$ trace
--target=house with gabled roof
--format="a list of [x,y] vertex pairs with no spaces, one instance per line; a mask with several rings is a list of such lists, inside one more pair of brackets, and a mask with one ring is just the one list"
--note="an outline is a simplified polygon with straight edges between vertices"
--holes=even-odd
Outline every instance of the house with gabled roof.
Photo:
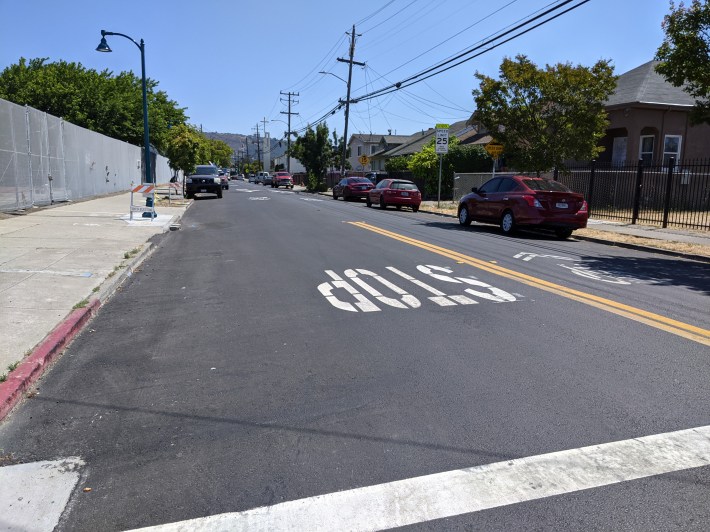
[[690,111],[694,104],[694,99],[680,87],[675,87],[654,70],[659,61],[650,61],[619,76],[616,89],[605,104],[610,124],[601,145],[606,149],[599,157],[599,161],[618,165],[629,164],[642,160],[647,164],[663,164],[672,156],[678,161],[710,157],[710,124],[692,126],[690,122]]

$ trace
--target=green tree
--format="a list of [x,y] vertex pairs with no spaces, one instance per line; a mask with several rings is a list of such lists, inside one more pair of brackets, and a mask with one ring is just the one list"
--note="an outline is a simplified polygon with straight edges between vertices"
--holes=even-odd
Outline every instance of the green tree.
[[385,170],[388,172],[400,171],[404,171],[409,170],[409,161],[407,156],[397,156],[386,160],[385,165]]
[[194,128],[185,124],[181,124],[170,129],[166,142],[165,154],[169,161],[170,167],[175,170],[181,170],[186,175],[192,173],[196,165],[201,162],[199,158],[202,140],[199,132]]
[[[56,116],[80,126],[139,146],[143,146],[142,80],[129,71],[114,75],[107,70],[99,71],[84,68],[81,64],[62,61],[47,63],[47,58],[26,59],[22,57],[18,63],[7,67],[0,74],[0,97],[20,105],[27,105]],[[158,83],[151,79],[146,79],[149,114],[150,141],[160,152],[164,151],[169,129],[186,122],[185,109],[178,107],[176,102],[170,100],[165,92],[156,90]]]
[[656,70],[675,86],[684,88],[696,101],[690,116],[693,124],[710,123],[710,7],[707,1],[693,0],[687,8],[682,1],[677,8],[672,0],[670,4],[670,12],[664,19],[663,26],[665,37],[655,56],[661,63],[657,65]]
[[303,136],[299,136],[292,145],[292,150],[293,156],[303,164],[306,169],[308,176],[308,189],[312,191],[320,190],[321,186],[322,180],[328,167],[332,160],[332,144],[330,144],[328,126],[324,123],[317,125],[315,131],[312,127],[308,126]]
[[209,154],[207,159],[220,167],[226,167],[230,165],[233,151],[229,145],[223,141],[214,139],[205,138],[208,148]]
[[[329,165],[330,167],[340,169],[345,141],[343,137],[338,137],[335,129],[332,134],[331,150],[332,152],[331,160]],[[346,148],[345,171],[353,168],[348,158],[350,155],[350,150]]]
[[617,82],[609,61],[601,60],[590,68],[560,63],[540,69],[524,55],[519,55],[513,60],[505,58],[500,67],[500,79],[496,80],[477,72],[476,77],[480,82],[479,88],[472,90],[477,109],[471,118],[486,127],[498,141],[504,144],[507,158],[520,170],[543,172],[555,167],[565,169],[565,161],[593,159],[604,149],[597,144],[605,133],[607,118],[603,105],[615,88]]

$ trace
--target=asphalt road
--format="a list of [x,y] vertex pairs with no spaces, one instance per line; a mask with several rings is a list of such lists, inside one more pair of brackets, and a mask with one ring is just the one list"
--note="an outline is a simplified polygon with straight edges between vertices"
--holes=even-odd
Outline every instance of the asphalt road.
[[[710,343],[703,332],[710,328],[710,279],[708,265],[592,243],[532,234],[504,237],[496,228],[479,225],[461,229],[454,219],[408,211],[369,209],[363,204],[243,183],[233,184],[223,199],[200,199],[184,216],[181,230],[161,236],[158,249],[79,337],[41,381],[38,394],[21,405],[0,428],[0,447],[23,462],[80,457],[85,464],[58,528],[62,530],[123,530],[246,510],[357,489],[360,509],[379,495],[371,487],[478,466],[492,479],[488,464],[517,464],[524,458],[603,445],[710,425]],[[669,465],[668,473],[621,476],[610,482],[585,484],[580,478],[602,468],[598,459],[593,468],[576,475],[577,487],[517,499],[501,498],[480,511],[471,509],[447,515],[421,509],[432,501],[417,492],[397,489],[395,515],[420,510],[409,526],[411,530],[706,530],[710,517],[710,466]],[[346,500],[320,516],[324,523],[353,511]],[[556,483],[555,461],[546,460],[537,475]],[[455,482],[444,475],[432,491],[443,492]],[[650,451],[642,472],[657,462]]]

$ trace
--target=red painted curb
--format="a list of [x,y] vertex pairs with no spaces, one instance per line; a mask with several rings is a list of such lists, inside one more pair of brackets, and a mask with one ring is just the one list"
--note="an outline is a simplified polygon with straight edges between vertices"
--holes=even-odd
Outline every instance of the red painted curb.
[[50,332],[28,357],[26,357],[16,369],[10,373],[6,381],[0,384],[0,421],[8,414],[20,400],[24,391],[40,378],[48,366],[63,350],[70,341],[78,334],[100,306],[100,300],[94,299],[85,307],[74,311],[62,322]]

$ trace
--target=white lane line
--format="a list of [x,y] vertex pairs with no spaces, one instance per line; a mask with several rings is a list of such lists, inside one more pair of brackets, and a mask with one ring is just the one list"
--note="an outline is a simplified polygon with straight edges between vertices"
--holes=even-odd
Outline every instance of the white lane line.
[[320,530],[379,530],[404,526],[577,491],[703,466],[710,466],[710,425],[697,428],[557,452],[424,476],[302,499],[240,512],[223,514],[141,529],[159,532],[185,531]]
[[61,460],[37,462],[0,467],[0,529],[16,531],[52,531],[56,527],[74,488],[80,477],[79,469],[85,464],[79,457],[71,457]]

